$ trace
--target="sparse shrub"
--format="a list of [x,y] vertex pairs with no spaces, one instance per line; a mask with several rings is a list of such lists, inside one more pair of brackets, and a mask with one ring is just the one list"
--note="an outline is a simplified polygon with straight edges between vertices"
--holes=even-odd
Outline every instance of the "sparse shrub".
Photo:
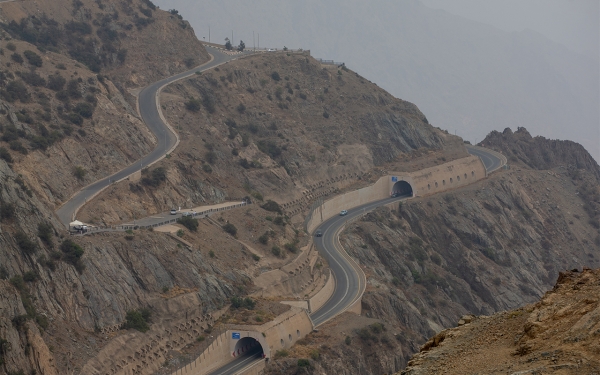
[[42,241],[44,243],[50,248],[53,248],[54,244],[53,243],[53,228],[51,224],[46,222],[43,222],[38,224],[38,236]]
[[242,103],[240,103],[236,108],[239,113],[244,113],[246,109],[246,106]]
[[262,140],[257,143],[257,147],[258,147],[260,151],[268,155],[272,158],[275,158],[281,155],[282,151],[280,147],[278,147],[276,143],[272,141],[268,141]]
[[326,111],[323,112],[323,117],[327,119],[330,117],[329,113]]
[[284,246],[285,249],[294,254],[296,254],[299,250],[296,242],[291,242],[293,243],[286,243]]
[[357,331],[357,335],[361,340],[366,342],[371,341],[378,342],[378,338],[374,335],[372,334],[370,330],[366,328],[362,328]]
[[434,253],[434,254],[430,256],[431,261],[437,265],[441,265],[442,261],[441,257],[436,253]]
[[[142,184],[148,186],[154,187],[158,187],[162,182],[166,181],[167,177],[166,176],[166,169],[163,167],[158,167],[153,170],[149,175],[144,176],[141,180]],[[147,169],[142,172],[148,174]]]
[[486,247],[486,248],[481,249],[481,251],[483,254],[485,256],[490,259],[490,260],[495,261],[497,260],[497,256],[495,251],[494,250],[494,249]]
[[272,254],[277,257],[279,257],[281,254],[281,249],[277,246],[273,246],[271,249]]
[[68,120],[72,123],[76,125],[80,126],[82,125],[84,120],[82,116],[80,114],[76,113],[69,113],[67,116]]
[[209,252],[209,256],[212,258],[216,257],[215,256],[215,254],[213,250],[210,250]]
[[260,260],[260,256],[256,255],[257,254],[252,254],[252,258],[254,261],[258,261]]
[[12,140],[9,142],[9,146],[11,150],[17,151],[23,154],[27,154],[28,153],[27,150],[22,144],[19,140]]
[[266,232],[258,238],[258,240],[261,244],[265,245],[267,244],[269,240],[269,236],[268,232]]
[[32,51],[28,50],[27,50],[23,52],[25,53],[24,54],[30,64],[36,67],[41,67],[43,64],[42,58],[36,53]]
[[24,61],[23,57],[18,53],[16,52],[11,55],[11,60],[15,62],[15,63],[22,64]]
[[351,338],[350,336],[346,336],[345,340],[345,344],[348,345],[352,344],[351,343]]
[[205,155],[205,157],[206,161],[210,164],[214,164],[216,162],[217,158],[217,154],[213,151],[208,151]]
[[207,165],[206,163],[202,165],[202,167],[203,171],[207,173],[211,173],[213,171],[212,167],[208,164]]
[[150,329],[149,325],[151,313],[149,309],[144,308],[140,310],[131,310],[126,313],[125,322],[123,326],[124,329],[133,329],[137,330],[141,332],[146,332]]
[[260,207],[268,211],[275,212],[282,214],[282,212],[281,208],[277,202],[270,200],[269,200],[264,204]]
[[374,323],[369,326],[369,327],[374,334],[379,334],[385,331],[386,331],[385,326],[381,323]]
[[4,220],[11,219],[14,217],[15,211],[15,205],[11,203],[1,202],[0,203],[0,220]]
[[20,231],[15,234],[15,240],[21,251],[26,254],[32,254],[36,252],[38,248],[37,244],[28,237],[24,232]]
[[81,259],[84,253],[84,251],[78,244],[71,240],[67,239],[61,244],[60,248],[63,253],[62,258],[65,262],[69,263],[75,267],[81,274],[85,268]]
[[271,73],[271,78],[276,81],[280,81],[281,79],[281,78],[278,72],[275,71]]
[[94,109],[93,105],[87,102],[82,102],[80,103],[79,103],[75,106],[74,111],[78,113],[80,115],[85,118],[91,118],[93,114],[94,110]]
[[6,46],[7,49],[14,52],[15,50],[16,52],[16,48],[17,48],[15,44],[11,42],[8,42]]
[[32,282],[36,281],[39,277],[39,275],[32,271],[28,271],[23,274],[23,280],[26,282]]
[[176,234],[178,237],[182,237],[184,236],[184,232],[183,229],[179,229],[176,233]]
[[29,72],[20,72],[19,74],[23,81],[29,85],[35,87],[42,87],[46,86],[46,80],[40,76],[37,72],[31,71]]
[[13,160],[11,155],[9,151],[4,147],[0,147],[0,159],[2,159],[6,161],[7,163],[11,163]]
[[214,113],[216,109],[215,106],[216,105],[215,100],[212,96],[208,95],[205,95],[202,100],[202,103],[208,112],[212,114],[213,113]]
[[187,109],[193,112],[197,112],[199,111],[201,107],[201,103],[200,100],[193,97],[192,97],[185,103],[186,109]]
[[87,172],[82,166],[75,166],[73,170],[73,174],[78,180],[83,181],[84,178]]
[[237,228],[232,223],[228,223],[224,225],[222,227],[224,231],[235,237],[237,233]]
[[196,232],[199,224],[197,219],[194,218],[190,216],[184,216],[176,220],[178,221],[176,222],[184,226],[189,230],[193,232]]
[[233,309],[237,309],[244,308],[250,310],[254,309],[256,304],[256,301],[249,297],[244,298],[238,297],[232,297],[231,300],[231,306]]
[[289,352],[287,350],[283,349],[281,350],[277,350],[274,356],[275,359],[281,358],[289,356]]
[[311,367],[310,361],[307,359],[298,359],[297,364],[297,366],[302,368],[307,367]]

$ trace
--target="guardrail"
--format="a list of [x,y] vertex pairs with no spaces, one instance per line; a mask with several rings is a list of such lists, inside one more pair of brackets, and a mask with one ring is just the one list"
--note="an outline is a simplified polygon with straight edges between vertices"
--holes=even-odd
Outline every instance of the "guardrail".
[[319,58],[314,58],[322,64],[328,65],[345,66],[345,63],[343,62],[336,62],[333,60],[327,60]]
[[[129,230],[148,229],[176,223],[179,218],[173,218],[160,222],[146,225],[132,224],[126,224],[111,226],[89,226],[85,232],[71,232],[72,235],[85,235],[94,233],[111,232],[121,232]],[[251,203],[242,202],[230,206],[210,209],[198,212],[192,211],[188,211],[193,218],[204,218],[214,213],[225,211],[245,206]]]

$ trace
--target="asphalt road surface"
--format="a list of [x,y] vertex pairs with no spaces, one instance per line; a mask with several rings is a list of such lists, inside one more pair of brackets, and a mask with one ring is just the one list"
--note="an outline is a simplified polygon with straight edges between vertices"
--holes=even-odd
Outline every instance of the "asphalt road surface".
[[162,120],[158,111],[158,95],[161,88],[173,82],[193,75],[198,71],[202,72],[239,57],[241,55],[228,55],[213,47],[205,46],[206,50],[213,56],[212,60],[198,67],[154,83],[148,86],[141,91],[138,98],[139,102],[139,110],[143,120],[157,140],[157,145],[153,151],[131,165],[112,175],[97,181],[87,186],[75,194],[56,211],[61,222],[66,226],[72,221],[79,208],[112,183],[125,178],[162,158],[176,145],[177,137]]
[[467,151],[472,155],[480,157],[484,164],[488,174],[502,167],[505,163],[505,159],[500,158],[497,153],[478,146],[466,145]]
[[263,351],[260,345],[245,354],[239,357],[235,360],[229,363],[210,373],[208,375],[231,375],[259,361],[264,360],[262,357]]
[[[343,230],[345,223],[380,206],[408,198],[407,195],[395,198],[388,198],[370,203],[348,210],[348,214],[344,216],[336,216],[329,219],[315,229],[321,231],[323,237],[315,237],[314,241],[321,254],[328,262],[335,281],[335,288],[331,297],[321,308],[309,315],[316,327],[322,324],[347,310],[353,303],[361,297],[365,289],[366,280],[363,272],[356,263],[346,253],[339,242],[339,233]],[[489,174],[505,165],[504,161],[495,153],[480,147],[467,146],[468,152],[481,158]],[[209,375],[232,375],[246,365],[253,364],[263,359],[257,356],[250,360],[246,357],[240,357]],[[241,365],[243,360],[245,365]]]
[[318,310],[311,314],[311,318],[316,327],[343,312],[362,296],[366,286],[366,280],[364,274],[357,264],[347,254],[339,242],[339,233],[343,230],[345,223],[383,205],[408,198],[408,195],[394,198],[388,198],[370,203],[348,210],[347,215],[333,217],[321,224],[317,229],[322,232],[322,237],[314,237],[314,243],[328,263],[332,272],[336,286],[330,299]]

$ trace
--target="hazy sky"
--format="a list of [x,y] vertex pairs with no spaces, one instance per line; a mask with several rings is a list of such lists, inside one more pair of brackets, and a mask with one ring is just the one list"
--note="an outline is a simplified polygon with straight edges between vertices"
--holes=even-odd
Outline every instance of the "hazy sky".
[[552,40],[561,43],[576,52],[582,53],[599,60],[600,31],[600,0],[421,0],[428,8],[443,9],[450,13],[491,25],[507,31],[521,31],[528,28],[538,32]]
[[524,126],[533,134],[553,139],[569,139],[581,143],[600,162],[600,107],[599,24],[600,0],[378,0],[372,3],[361,0],[209,0],[152,0],[163,9],[177,8],[194,28],[197,36],[208,41],[210,28],[212,42],[221,43],[234,32],[233,43],[237,44],[241,38],[249,48],[260,38],[260,47],[279,48],[284,47],[310,49],[313,56],[345,62],[350,69],[373,81],[397,97],[413,102],[423,111],[433,125],[452,131],[472,142],[480,142],[489,131]]

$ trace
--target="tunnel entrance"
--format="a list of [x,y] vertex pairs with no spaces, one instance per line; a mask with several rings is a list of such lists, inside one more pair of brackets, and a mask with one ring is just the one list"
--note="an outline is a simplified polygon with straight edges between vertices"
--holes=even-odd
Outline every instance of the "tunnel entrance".
[[405,196],[405,195],[410,196],[414,195],[413,194],[413,190],[411,186],[408,182],[404,181],[399,181],[394,184],[391,194],[392,197]]
[[262,347],[260,343],[256,339],[252,337],[243,337],[236,343],[233,355],[235,357],[250,355],[258,355],[259,353],[264,356],[264,352]]

